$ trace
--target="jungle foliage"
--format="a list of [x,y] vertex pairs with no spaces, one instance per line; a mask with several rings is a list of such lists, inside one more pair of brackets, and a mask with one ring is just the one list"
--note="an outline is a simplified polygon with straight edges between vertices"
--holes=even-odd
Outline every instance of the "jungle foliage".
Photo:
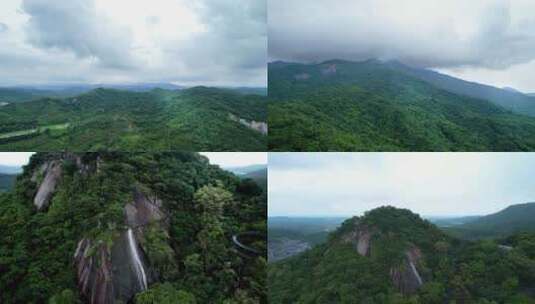
[[270,126],[269,147],[270,151],[529,151],[535,149],[535,118],[518,114],[486,100],[454,94],[378,61],[372,60],[358,63],[334,60],[318,64],[299,64],[278,62],[269,64],[269,122]]
[[124,206],[132,200],[132,188],[137,187],[154,194],[162,200],[169,232],[163,232],[161,228],[149,226],[144,234],[144,250],[150,265],[158,279],[144,292],[131,299],[136,303],[176,303],[177,299],[182,303],[266,303],[266,240],[258,240],[255,246],[265,254],[252,258],[243,258],[230,241],[233,234],[245,231],[256,231],[266,234],[266,193],[249,179],[242,180],[234,175],[208,163],[208,159],[196,153],[123,153],[99,152],[76,154],[84,165],[99,162],[98,168],[89,173],[80,171],[76,163],[63,158],[61,180],[47,209],[38,211],[32,204],[39,178],[32,178],[37,168],[48,159],[57,159],[62,153],[38,153],[33,156],[11,192],[0,194],[0,288],[0,303],[81,303],[86,301],[79,292],[72,258],[78,243],[84,237],[111,245],[117,233],[125,229]]
[[[344,222],[340,228],[331,234],[327,242],[296,256],[268,265],[269,299],[270,303],[389,303],[410,304],[423,303],[427,304],[456,303],[535,303],[535,295],[532,288],[535,284],[535,234],[519,233],[504,239],[477,241],[462,241],[444,234],[437,227],[408,210],[402,210],[391,207],[382,207],[368,212],[362,217],[355,217]],[[404,256],[403,251],[416,247],[422,252],[422,260],[419,264],[418,268],[424,283],[415,294],[403,294],[394,287],[390,273]],[[352,244],[342,241],[356,226],[369,228],[373,232],[369,256],[360,256]]]
[[[27,102],[13,103],[0,107],[0,150],[9,151],[97,151],[101,150],[118,151],[265,151],[267,146],[266,136],[231,119],[231,115],[250,121],[254,120],[265,122],[267,118],[267,103],[264,96],[243,94],[232,90],[200,87],[176,91],[157,89],[146,92],[136,92],[107,89],[97,89],[76,97],[62,98],[43,98]],[[58,125],[68,126],[63,128],[50,128]],[[14,132],[28,132],[19,136]]]

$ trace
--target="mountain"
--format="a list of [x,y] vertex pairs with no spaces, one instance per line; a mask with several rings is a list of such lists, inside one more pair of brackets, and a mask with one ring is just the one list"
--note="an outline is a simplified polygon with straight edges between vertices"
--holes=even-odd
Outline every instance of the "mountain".
[[258,170],[247,173],[242,177],[247,178],[254,180],[264,191],[267,191],[268,177],[268,172],[267,168],[265,168]]
[[226,167],[225,169],[234,173],[234,174],[241,175],[246,175],[252,172],[262,170],[267,168],[267,164],[254,164],[252,165],[242,166],[230,167]]
[[33,100],[45,97],[56,97],[65,96],[61,92],[57,92],[32,88],[0,88],[0,107],[13,103],[24,102]]
[[58,151],[62,150],[79,151],[113,150],[130,151],[158,151],[169,150],[192,151],[265,151],[267,143],[267,124],[267,104],[264,96],[252,95],[245,95],[231,91],[204,87],[196,87],[178,91],[156,89],[146,92],[139,92],[104,89],[97,89],[76,97],[66,98],[44,98],[29,102],[9,104],[0,108],[0,150],[9,151]]
[[449,227],[446,231],[447,231],[456,236],[467,239],[495,238],[508,236],[520,232],[535,232],[535,223],[533,219],[535,218],[535,203],[524,203],[510,206],[496,213],[480,217],[463,224]]
[[[354,62],[332,60],[318,64],[306,64],[279,62],[269,63],[269,122],[270,126],[269,147],[271,151],[527,151],[535,149],[535,118],[511,112],[529,113],[530,103],[515,103],[514,107],[502,107],[491,101],[455,93],[454,86],[444,89],[447,77],[432,71],[416,70],[396,63],[373,60]],[[517,95],[524,100],[526,96],[497,89],[508,96]],[[470,86],[458,86],[465,89]]]
[[521,234],[507,240],[507,245],[492,241],[466,242],[458,240],[447,235],[434,225],[408,210],[383,207],[366,212],[364,216],[348,219],[330,235],[328,241],[298,255],[268,265],[269,303],[479,303],[535,303],[532,287],[535,282],[535,252],[534,248],[535,234]]
[[0,303],[130,303],[137,304],[160,303],[266,303],[266,195],[251,191],[250,180],[244,186],[244,181],[231,173],[210,164],[207,158],[195,153],[100,153],[38,153],[32,156],[29,163],[17,180],[15,190],[0,195],[0,291]]
[[504,87],[500,89],[514,93],[525,94],[520,91],[514,88],[510,87]]
[[512,88],[498,88],[473,82],[466,81],[430,70],[413,68],[396,61],[386,63],[393,68],[424,81],[434,86],[456,94],[480,99],[487,100],[499,106],[518,114],[523,114],[531,116],[535,116],[535,98],[524,94],[517,90]]
[[8,174],[0,173],[0,192],[3,192],[11,190],[13,186],[16,179],[17,175],[12,175]]

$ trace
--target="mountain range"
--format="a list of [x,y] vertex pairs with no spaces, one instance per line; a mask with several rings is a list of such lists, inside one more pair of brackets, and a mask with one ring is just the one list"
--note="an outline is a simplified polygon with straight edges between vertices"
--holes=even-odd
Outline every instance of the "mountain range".
[[506,237],[515,233],[524,232],[535,232],[535,203],[525,203],[510,206],[498,212],[489,215],[472,218],[464,223],[450,226],[442,228],[447,232],[457,237],[465,239],[480,239]]
[[385,62],[377,60],[354,62],[339,60],[332,60],[316,64],[308,64],[281,62],[270,63],[268,68],[269,96],[270,150],[277,151],[490,151],[517,151],[534,150],[535,144],[535,98],[528,95],[465,81],[429,70],[413,68],[398,62]]
[[14,102],[0,107],[0,150],[9,151],[57,151],[66,149],[72,151],[93,151],[105,149],[111,150],[146,151],[179,150],[184,151],[265,151],[267,143],[267,104],[264,96],[230,90],[202,87],[196,87],[188,89],[176,90],[155,89],[141,92],[110,89],[97,89],[72,97],[47,97],[25,102]]

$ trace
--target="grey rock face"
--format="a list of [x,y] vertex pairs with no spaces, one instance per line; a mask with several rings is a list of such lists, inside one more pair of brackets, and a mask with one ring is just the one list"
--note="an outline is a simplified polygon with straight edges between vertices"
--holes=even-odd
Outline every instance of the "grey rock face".
[[74,261],[78,279],[78,285],[81,292],[92,304],[110,304],[119,301],[126,303],[132,299],[138,293],[147,289],[147,283],[151,279],[149,278],[146,263],[133,232],[129,229],[122,232],[114,241],[110,249],[104,244],[97,244],[87,239],[82,239],[79,243],[76,251],[74,255]]
[[263,134],[263,135],[267,135],[268,133],[268,127],[267,123],[263,122],[260,122],[252,120],[251,121],[241,118],[238,117],[232,114],[229,114],[230,119],[234,121],[238,122],[247,127]]
[[370,242],[371,234],[369,231],[365,230],[366,231],[359,231],[358,235],[357,246],[357,251],[360,255],[364,256],[368,256],[370,247]]
[[372,235],[372,233],[368,227],[364,226],[359,226],[358,223],[355,223],[355,229],[352,231],[342,236],[342,241],[346,243],[352,243],[358,253],[363,256],[368,256],[370,252],[370,246],[371,248],[370,242]]
[[[112,267],[110,253],[104,244],[92,244],[91,240],[82,239],[79,243],[74,256],[75,267],[77,272],[79,288],[82,294],[86,296],[91,304],[109,304],[114,303],[115,299],[114,292],[114,288],[112,278]],[[90,251],[93,246],[95,251],[90,255]]]
[[[93,241],[85,239],[81,240],[74,255],[74,259],[78,277],[78,284],[82,293],[90,299],[90,303],[114,303],[119,300],[126,304],[138,293],[147,289],[148,285],[152,280],[150,268],[140,244],[143,237],[144,226],[154,222],[164,223],[166,219],[161,200],[155,196],[146,194],[137,189],[133,192],[133,201],[124,206],[125,220],[129,228],[120,232],[119,236],[114,239],[111,248],[99,244],[95,245]],[[87,256],[91,245],[96,248],[91,256]]]
[[47,207],[54,193],[56,187],[61,178],[62,169],[60,161],[51,161],[42,165],[37,172],[38,175],[33,174],[32,179],[33,181],[37,181],[38,176],[42,174],[45,175],[39,186],[37,193],[34,198],[34,205],[40,210]]
[[136,189],[133,196],[134,198],[132,202],[128,203],[125,207],[125,211],[126,221],[129,227],[138,227],[147,225],[152,222],[161,221],[166,216],[162,210],[162,201],[158,198],[154,196],[147,195]]
[[417,265],[422,257],[419,248],[413,247],[405,252],[406,258],[403,264],[397,267],[391,268],[390,273],[391,278],[395,287],[403,294],[408,295],[416,293],[418,289],[423,283],[423,281],[417,269]]

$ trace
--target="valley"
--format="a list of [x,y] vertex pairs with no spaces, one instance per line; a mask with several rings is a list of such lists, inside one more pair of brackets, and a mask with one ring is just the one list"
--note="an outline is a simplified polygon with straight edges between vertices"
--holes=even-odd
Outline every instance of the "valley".
[[113,89],[94,89],[72,97],[36,97],[28,101],[10,103],[0,108],[0,151],[51,151],[67,149],[77,151],[115,150],[146,151],[178,150],[189,151],[264,151],[267,144],[267,104],[263,96],[244,93],[238,90],[196,87],[191,89],[171,90],[156,88],[148,90],[128,91]]

